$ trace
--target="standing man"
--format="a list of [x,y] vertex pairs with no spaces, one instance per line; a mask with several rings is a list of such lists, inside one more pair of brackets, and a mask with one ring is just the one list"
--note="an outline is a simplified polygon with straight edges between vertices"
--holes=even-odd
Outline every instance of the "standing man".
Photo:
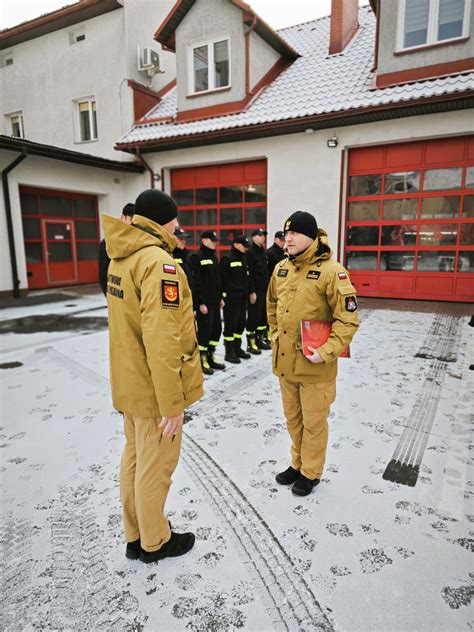
[[285,235],[283,231],[277,231],[274,236],[274,243],[266,252],[267,259],[268,265],[268,270],[269,278],[271,278],[274,269],[277,263],[281,261],[286,256],[284,252],[285,240]]
[[111,381],[113,406],[124,413],[126,443],[121,462],[120,483],[127,557],[149,563],[168,557],[183,555],[193,547],[195,536],[191,533],[178,534],[172,531],[163,511],[171,481],[180,453],[184,409],[202,397],[203,381],[194,324],[191,295],[185,273],[173,260],[171,253],[177,242],[173,234],[177,223],[177,208],[173,199],[161,191],[150,189],[140,194],[135,203],[135,213],[130,225],[105,214],[103,220],[108,255],[110,259],[107,290],[109,325]]
[[249,271],[250,290],[251,294],[248,309],[247,334],[247,351],[255,355],[260,354],[262,349],[270,349],[267,333],[266,304],[266,295],[268,284],[268,269],[266,256],[264,247],[267,231],[260,229],[252,231],[251,238],[251,245],[246,254]]
[[[274,374],[279,377],[284,412],[292,444],[290,467],[276,476],[277,483],[292,486],[292,492],[300,497],[309,494],[319,482],[323,472],[328,440],[328,415],[336,393],[337,358],[350,342],[358,327],[356,292],[350,281],[348,273],[332,256],[325,231],[319,229],[314,216],[307,212],[299,211],[292,214],[285,224],[285,238],[289,257],[278,264],[270,282],[268,293],[268,319],[272,344],[272,365]],[[310,347],[311,355],[303,356],[301,340],[301,319],[332,322],[332,332],[326,342],[317,349]]]
[[223,256],[220,261],[221,283],[225,301],[224,312],[224,340],[226,352],[224,361],[236,364],[240,362],[240,358],[249,359],[250,355],[241,348],[242,336],[246,322],[246,310],[249,297],[249,277],[245,254],[251,243],[242,235],[236,235],[233,240],[233,246],[229,253]]
[[[101,240],[99,247],[98,263],[99,283],[105,297],[107,293],[107,276],[110,259],[107,254],[105,238]],[[120,220],[127,224],[131,224],[134,212],[134,204],[128,202],[123,208]]]
[[196,311],[198,307],[197,302],[197,298],[195,284],[189,259],[189,252],[186,248],[186,239],[190,237],[190,234],[186,232],[179,227],[175,229],[174,235],[177,240],[177,245],[172,254],[174,259],[183,269],[186,275],[191,292],[193,301],[193,311]]
[[203,372],[207,375],[213,374],[214,370],[224,370],[225,366],[215,361],[215,352],[222,330],[220,309],[224,307],[221,289],[219,269],[215,251],[219,238],[215,232],[208,230],[201,233],[201,245],[198,251],[192,253],[190,260],[196,287],[198,308],[196,314],[199,347]]

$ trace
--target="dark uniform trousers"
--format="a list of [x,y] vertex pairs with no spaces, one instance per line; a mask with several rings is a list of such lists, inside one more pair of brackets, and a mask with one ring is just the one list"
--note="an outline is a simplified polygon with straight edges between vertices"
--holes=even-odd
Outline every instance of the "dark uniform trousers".
[[241,297],[232,298],[232,296],[227,296],[223,312],[224,314],[224,340],[232,340],[236,337],[240,339],[245,328],[246,322],[246,306],[245,299]]
[[222,328],[220,310],[220,303],[208,304],[207,303],[208,313],[203,315],[198,307],[196,314],[196,319],[198,334],[197,333],[199,346],[201,351],[206,350],[210,347],[212,351],[217,346],[222,332]]
[[253,305],[249,301],[248,308],[247,331],[250,333],[265,331],[267,327],[266,306],[266,291],[256,291],[257,299]]

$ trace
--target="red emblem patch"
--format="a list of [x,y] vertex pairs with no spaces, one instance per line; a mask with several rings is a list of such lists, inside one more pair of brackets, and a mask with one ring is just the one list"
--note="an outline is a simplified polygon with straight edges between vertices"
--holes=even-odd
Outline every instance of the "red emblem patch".
[[179,283],[176,281],[162,280],[162,307],[169,308],[179,308]]

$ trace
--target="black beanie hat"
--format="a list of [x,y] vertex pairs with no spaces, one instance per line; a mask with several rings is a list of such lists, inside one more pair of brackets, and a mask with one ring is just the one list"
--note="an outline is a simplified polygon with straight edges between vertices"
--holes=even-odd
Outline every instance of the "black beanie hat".
[[176,203],[169,195],[162,191],[155,189],[148,189],[139,194],[135,202],[135,213],[151,220],[161,225],[167,224],[168,222],[177,217],[178,211]]
[[318,232],[318,226],[315,217],[310,213],[303,211],[296,211],[286,220],[284,227],[284,231],[294,231],[305,235],[312,239],[316,239]]

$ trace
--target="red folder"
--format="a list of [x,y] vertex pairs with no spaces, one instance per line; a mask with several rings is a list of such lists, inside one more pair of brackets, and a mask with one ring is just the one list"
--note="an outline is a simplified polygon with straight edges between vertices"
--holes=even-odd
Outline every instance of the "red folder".
[[[301,320],[301,330],[302,350],[304,355],[312,355],[312,352],[308,348],[310,345],[313,349],[317,349],[323,345],[328,339],[332,330],[332,322],[309,320]],[[338,357],[345,358],[350,358],[350,349],[348,345]]]

